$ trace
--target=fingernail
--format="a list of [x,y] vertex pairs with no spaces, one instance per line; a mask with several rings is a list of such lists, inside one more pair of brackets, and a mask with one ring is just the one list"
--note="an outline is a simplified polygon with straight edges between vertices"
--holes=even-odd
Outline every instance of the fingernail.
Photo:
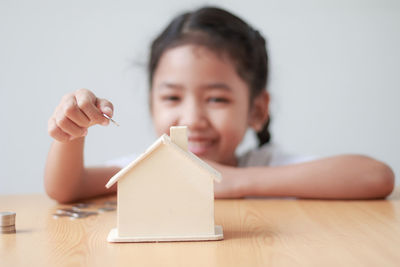
[[106,126],[109,124],[109,120],[107,119],[103,121],[102,120],[101,125]]
[[88,131],[89,130],[85,129],[82,135],[82,136],[86,136],[88,132]]
[[105,106],[103,110],[104,112],[105,113],[111,117],[113,116],[113,111],[110,107],[106,106],[106,108]]

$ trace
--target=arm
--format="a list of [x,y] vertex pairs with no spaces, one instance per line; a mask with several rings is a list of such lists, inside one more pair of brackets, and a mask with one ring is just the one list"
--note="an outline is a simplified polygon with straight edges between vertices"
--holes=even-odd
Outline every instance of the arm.
[[116,187],[114,186],[110,189],[106,189],[105,186],[109,178],[119,171],[120,167],[101,167],[85,168],[83,159],[84,141],[84,136],[67,143],[60,142],[55,140],[51,146],[46,164],[44,180],[47,194],[52,198],[62,203],[70,202],[75,200],[82,199],[109,193],[116,192]]
[[352,155],[342,155],[299,164],[275,167],[257,167],[239,168],[224,166],[217,164],[212,164],[223,174],[223,180],[221,184],[216,184],[215,189],[216,197],[224,198],[250,196],[265,196],[310,198],[325,199],[363,199],[382,198],[388,195],[392,192],[394,185],[394,175],[391,169],[383,163],[364,156]]
[[48,132],[55,139],[50,149],[45,167],[44,182],[47,194],[52,198],[63,203],[116,191],[115,187],[110,190],[106,190],[104,186],[109,178],[119,171],[119,167],[109,167],[85,168],[83,156],[84,146],[84,141],[88,127],[97,124],[107,125],[108,120],[102,116],[102,112],[112,117],[112,104],[105,100],[99,99],[91,92],[85,89],[81,89],[71,94],[64,96],[62,100],[49,120]]

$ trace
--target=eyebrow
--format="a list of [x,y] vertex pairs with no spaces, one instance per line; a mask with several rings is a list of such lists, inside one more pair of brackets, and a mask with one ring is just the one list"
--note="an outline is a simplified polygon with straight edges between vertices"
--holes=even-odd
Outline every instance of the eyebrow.
[[211,84],[207,84],[203,86],[202,87],[202,88],[210,90],[214,89],[218,89],[226,91],[232,91],[232,88],[226,84],[224,83],[209,83]]
[[[215,89],[220,89],[226,91],[232,91],[232,88],[226,84],[224,83],[209,83],[211,84],[206,84],[201,86],[202,89],[210,90]],[[162,82],[158,88],[164,88],[177,89],[181,90],[184,89],[184,85],[183,87],[182,85],[169,82]]]
[[161,85],[157,87],[161,89],[163,88],[165,88],[176,89],[183,90],[184,87],[181,85],[173,83],[168,82],[164,82],[160,84]]

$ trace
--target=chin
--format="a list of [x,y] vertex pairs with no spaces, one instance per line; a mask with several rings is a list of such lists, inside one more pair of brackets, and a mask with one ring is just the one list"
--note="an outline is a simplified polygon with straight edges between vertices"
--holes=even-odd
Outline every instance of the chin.
[[189,151],[196,155],[198,157],[202,159],[203,160],[214,161],[216,162],[217,160],[212,156],[216,154],[211,153],[207,153],[205,152],[201,153],[194,151],[193,151],[189,149]]

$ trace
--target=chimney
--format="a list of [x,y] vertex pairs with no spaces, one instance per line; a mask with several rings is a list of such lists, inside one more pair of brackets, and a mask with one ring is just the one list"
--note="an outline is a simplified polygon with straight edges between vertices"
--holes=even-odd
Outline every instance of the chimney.
[[187,126],[172,126],[174,127],[170,127],[170,137],[172,142],[179,146],[179,147],[185,151],[189,150],[188,149],[188,143]]

